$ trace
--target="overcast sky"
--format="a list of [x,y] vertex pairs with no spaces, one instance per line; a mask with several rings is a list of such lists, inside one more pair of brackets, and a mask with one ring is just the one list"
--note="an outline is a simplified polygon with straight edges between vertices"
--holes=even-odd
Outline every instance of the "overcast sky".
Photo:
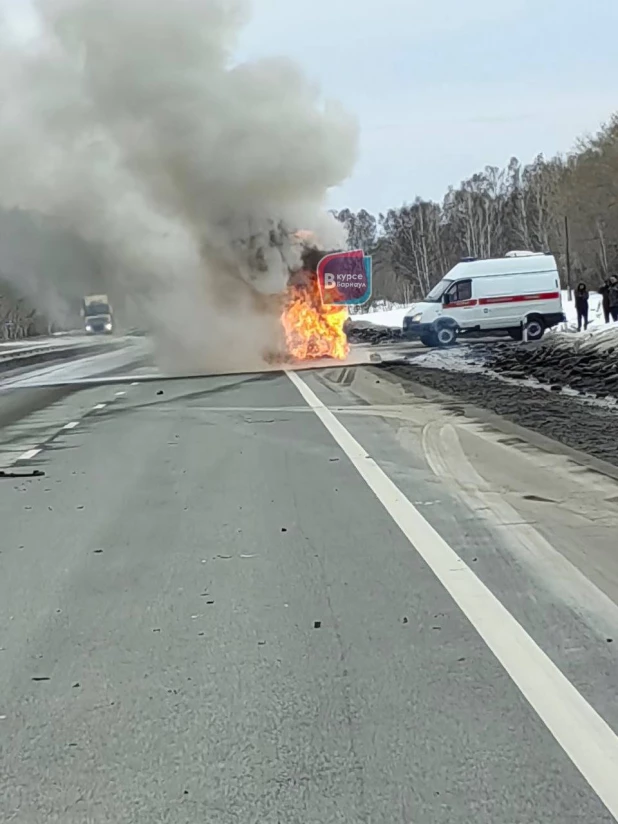
[[[294,56],[328,96],[338,98],[360,119],[361,152],[354,176],[331,195],[331,205],[378,212],[420,196],[440,200],[447,187],[487,165],[505,165],[513,154],[528,162],[541,151],[548,155],[571,148],[577,136],[595,130],[618,106],[618,0],[342,0],[254,0],[255,14],[240,43],[241,57],[282,54]],[[19,20],[28,0],[0,0],[3,7],[11,7]]]

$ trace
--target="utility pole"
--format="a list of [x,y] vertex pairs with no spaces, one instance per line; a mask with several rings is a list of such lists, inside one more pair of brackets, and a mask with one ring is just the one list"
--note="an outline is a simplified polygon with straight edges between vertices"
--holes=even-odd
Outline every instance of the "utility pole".
[[570,262],[569,227],[568,218],[566,214],[564,218],[565,226],[566,259],[567,288],[568,290],[568,300],[571,302],[572,298],[571,267]]

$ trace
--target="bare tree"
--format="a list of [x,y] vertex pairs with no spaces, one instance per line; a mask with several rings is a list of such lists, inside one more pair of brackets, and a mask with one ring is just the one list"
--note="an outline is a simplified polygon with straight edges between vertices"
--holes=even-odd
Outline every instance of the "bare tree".
[[357,214],[348,209],[345,209],[334,213],[337,218],[345,225],[348,236],[348,249],[362,249],[369,255],[376,244],[377,238],[377,219],[371,214],[362,208]]

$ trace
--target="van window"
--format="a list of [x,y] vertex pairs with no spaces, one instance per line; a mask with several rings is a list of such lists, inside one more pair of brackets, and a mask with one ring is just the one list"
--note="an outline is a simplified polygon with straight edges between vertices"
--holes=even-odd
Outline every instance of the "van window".
[[453,280],[443,279],[435,285],[432,289],[424,299],[424,302],[436,302],[440,301],[446,289],[451,285],[452,281]]
[[472,295],[471,280],[465,280],[459,281],[450,288],[446,294],[445,299],[445,303],[453,303],[453,302],[470,300]]

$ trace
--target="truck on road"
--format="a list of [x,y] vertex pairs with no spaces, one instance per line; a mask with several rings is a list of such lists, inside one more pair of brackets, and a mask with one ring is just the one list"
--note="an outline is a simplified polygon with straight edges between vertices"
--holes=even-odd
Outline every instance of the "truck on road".
[[87,334],[111,334],[114,328],[113,311],[107,295],[103,294],[85,296],[82,301],[82,316],[84,319],[84,326]]

